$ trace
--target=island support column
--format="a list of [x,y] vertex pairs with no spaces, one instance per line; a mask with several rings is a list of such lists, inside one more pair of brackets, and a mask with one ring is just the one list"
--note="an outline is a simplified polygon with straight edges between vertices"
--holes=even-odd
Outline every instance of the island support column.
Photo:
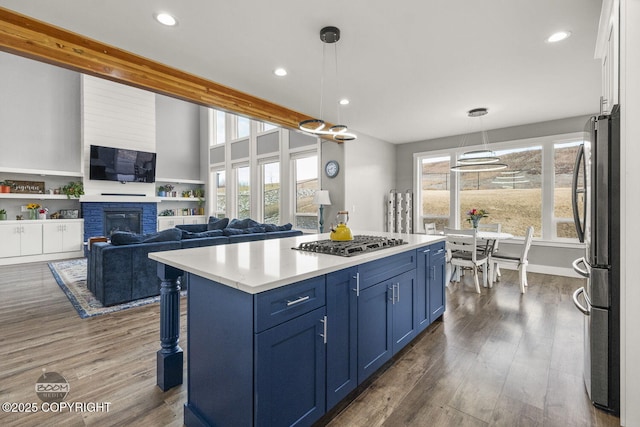
[[161,348],[157,353],[157,385],[164,391],[183,383],[183,351],[178,344],[180,331],[180,287],[178,280],[184,271],[158,262],[158,275],[161,280],[160,321],[160,332]]

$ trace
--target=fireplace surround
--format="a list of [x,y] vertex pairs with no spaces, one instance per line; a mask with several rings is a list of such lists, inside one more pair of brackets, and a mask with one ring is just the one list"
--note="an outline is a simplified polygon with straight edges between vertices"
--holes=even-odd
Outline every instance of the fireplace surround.
[[[108,236],[110,231],[116,230],[106,230],[105,217],[109,213],[119,212],[122,218],[114,218],[119,222],[121,227],[126,227],[121,231],[130,231],[145,234],[152,233],[157,231],[157,204],[149,202],[83,202],[81,204],[84,221],[84,240],[87,241],[90,237],[103,236]],[[138,213],[139,218],[138,223],[138,229],[133,229],[129,223],[129,220],[134,221],[128,216],[133,213]]]

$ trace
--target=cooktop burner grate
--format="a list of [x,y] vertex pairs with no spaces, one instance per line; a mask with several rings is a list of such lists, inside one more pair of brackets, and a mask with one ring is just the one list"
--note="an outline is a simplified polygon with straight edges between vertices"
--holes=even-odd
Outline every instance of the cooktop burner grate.
[[378,250],[406,244],[402,239],[391,238],[376,236],[355,235],[353,240],[349,241],[344,241],[322,240],[302,243],[297,247],[292,249],[310,252],[329,254],[348,257]]

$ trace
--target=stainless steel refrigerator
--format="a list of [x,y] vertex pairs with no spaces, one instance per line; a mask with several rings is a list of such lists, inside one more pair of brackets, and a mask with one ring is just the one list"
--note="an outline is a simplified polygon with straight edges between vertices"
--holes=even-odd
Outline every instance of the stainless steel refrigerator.
[[620,121],[619,106],[615,106],[611,114],[594,116],[588,121],[585,129],[589,136],[581,147],[577,157],[573,180],[573,203],[574,219],[580,240],[585,243],[586,255],[572,262],[574,270],[586,279],[586,286],[577,289],[573,295],[574,304],[584,315],[584,379],[587,392],[595,406],[619,415],[620,363],[620,322],[619,318],[620,298],[619,294],[620,274]]

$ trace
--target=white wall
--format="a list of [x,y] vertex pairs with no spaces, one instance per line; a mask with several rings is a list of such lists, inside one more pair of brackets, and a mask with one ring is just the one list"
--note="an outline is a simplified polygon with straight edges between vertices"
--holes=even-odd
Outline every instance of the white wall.
[[345,157],[345,207],[350,213],[349,227],[355,231],[386,231],[386,204],[385,199],[390,190],[395,189],[396,163],[396,149],[394,145],[358,132],[358,139],[344,143]]

